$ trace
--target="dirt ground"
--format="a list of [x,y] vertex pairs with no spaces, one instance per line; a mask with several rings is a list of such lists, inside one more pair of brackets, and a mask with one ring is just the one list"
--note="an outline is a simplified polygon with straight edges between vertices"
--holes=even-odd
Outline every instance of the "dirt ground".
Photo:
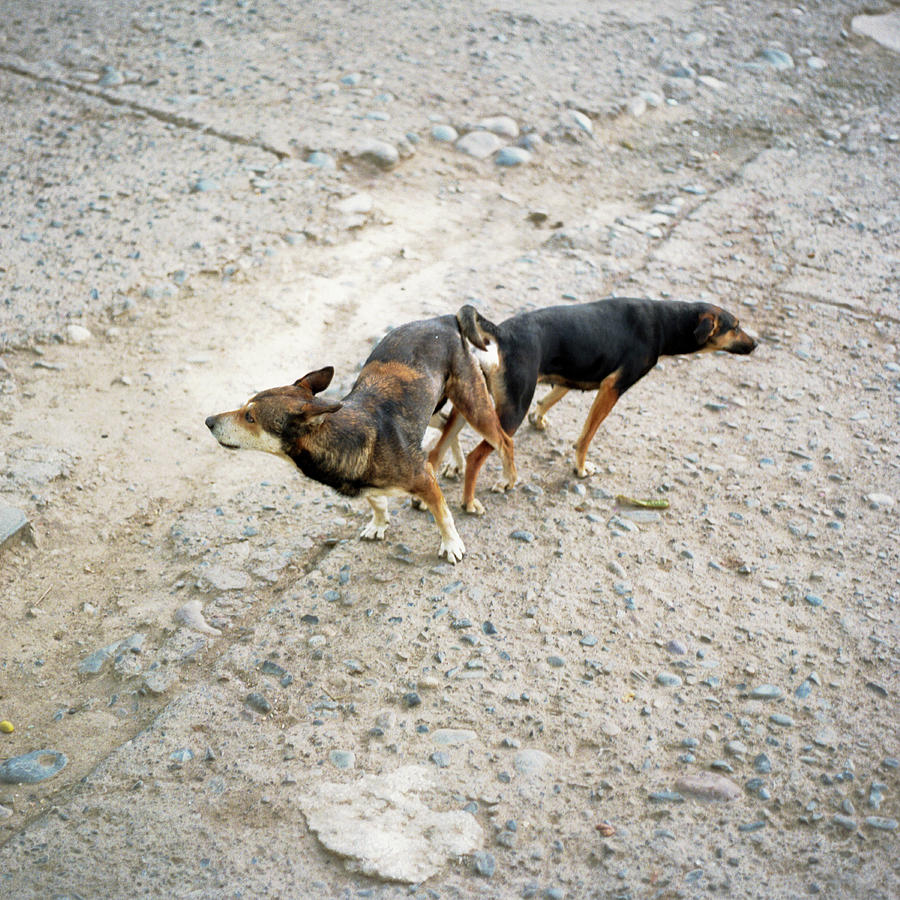
[[[0,547],[0,715],[15,731],[0,735],[0,761],[42,749],[64,752],[67,766],[44,782],[0,784],[0,889],[10,897],[747,897],[898,897],[900,531],[900,55],[853,29],[854,16],[889,14],[874,30],[896,28],[896,7],[838,2],[515,2],[303,7],[271,0],[155,4],[0,2],[0,505],[22,510],[30,524]],[[753,355],[667,358],[618,403],[591,447],[598,474],[581,481],[572,472],[572,449],[593,397],[572,392],[550,414],[546,433],[524,425],[514,438],[520,482],[510,494],[491,494],[496,458],[481,478],[484,518],[463,514],[459,481],[442,480],[468,554],[455,568],[437,559],[438,532],[427,515],[395,500],[386,542],[358,541],[369,508],[305,479],[275,456],[228,453],[209,436],[203,418],[326,364],[337,369],[329,397],[347,392],[371,346],[390,326],[473,304],[496,320],[527,308],[615,295],[714,301],[732,311],[761,341]],[[432,132],[442,124],[465,136],[500,115],[498,146],[529,148],[518,166],[469,155]],[[623,508],[617,495],[669,500],[664,512]]]

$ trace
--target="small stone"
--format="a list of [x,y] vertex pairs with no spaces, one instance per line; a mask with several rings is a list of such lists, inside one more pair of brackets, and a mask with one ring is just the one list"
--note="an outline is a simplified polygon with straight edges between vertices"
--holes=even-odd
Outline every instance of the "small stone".
[[857,831],[857,826],[856,822],[852,817],[841,814],[836,814],[833,818],[833,823],[849,831]]
[[657,674],[655,681],[665,687],[679,687],[684,683],[681,677],[673,673],[664,671]]
[[191,190],[193,193],[208,192],[218,190],[218,184],[213,178],[201,177],[191,185]]
[[568,114],[569,120],[578,128],[589,135],[593,135],[593,124],[590,118],[580,111],[573,109],[569,109]]
[[674,788],[679,792],[703,801],[718,802],[727,802],[733,800],[739,796],[741,792],[739,786],[729,778],[718,774],[706,772],[681,776],[675,783]]
[[9,758],[0,764],[0,782],[13,784],[26,783],[37,783],[45,780],[55,775],[67,765],[67,757],[59,751],[46,749],[34,751],[23,755]]
[[446,751],[436,751],[431,754],[430,759],[438,768],[447,768],[450,764],[450,754]]
[[321,151],[314,151],[307,157],[306,162],[324,171],[334,170],[336,167],[336,163],[333,157],[328,153]]
[[165,693],[171,687],[175,684],[178,679],[178,673],[167,668],[169,667],[162,666],[155,669],[150,670],[144,674],[142,682],[144,689],[151,694],[158,695]]
[[786,71],[794,68],[794,62],[792,58],[788,53],[776,48],[766,48],[759,53],[757,58],[765,65],[770,67],[778,71]]
[[383,170],[393,168],[399,161],[399,151],[395,146],[385,141],[370,139],[359,146],[354,154],[357,158],[370,163]]
[[501,137],[515,139],[519,134],[519,128],[515,120],[508,116],[495,116],[483,119],[478,122],[478,127]]
[[496,157],[495,162],[498,166],[513,167],[529,163],[531,161],[532,155],[528,150],[520,147],[512,146],[506,146],[501,148]]
[[76,344],[87,342],[92,338],[92,333],[84,326],[72,323],[66,326],[65,333],[66,339],[69,343]]
[[174,751],[169,755],[170,759],[177,763],[182,764],[193,760],[195,755],[191,749],[187,748],[181,748]]
[[677,655],[683,655],[687,653],[687,648],[680,640],[671,640],[666,644],[666,649],[670,654]]
[[120,642],[118,641],[97,650],[79,663],[77,671],[81,674],[98,674],[107,660],[111,659],[115,653],[118,647]]
[[534,534],[529,531],[521,530],[517,530],[510,533],[510,538],[527,543],[533,542],[535,538]]
[[682,794],[672,791],[657,791],[649,793],[649,798],[652,802],[657,803],[669,802],[674,803],[684,803],[684,797]]
[[549,665],[556,668],[560,668],[565,666],[565,661],[562,657],[556,656],[551,656],[546,659]]
[[361,192],[342,199],[334,204],[334,207],[337,211],[347,215],[362,214],[367,214],[372,211],[374,204],[372,195],[365,192]]
[[101,87],[119,86],[125,83],[125,77],[115,67],[109,65],[102,67],[102,73],[98,83]]
[[486,878],[491,878],[494,874],[496,867],[496,863],[494,858],[488,851],[476,851],[473,855],[473,865],[477,874]]
[[329,752],[329,762],[338,768],[345,769],[350,769],[354,767],[355,763],[355,755],[352,751],[346,750],[338,750],[336,749]]
[[894,831],[898,829],[898,820],[892,818],[888,818],[877,816],[870,816],[865,819],[866,825],[877,830],[890,831]]
[[805,601],[811,606],[815,608],[823,606],[824,602],[822,598],[817,595],[809,593],[805,595]]
[[784,695],[784,691],[780,688],[774,685],[768,684],[763,684],[753,689],[749,695],[751,699],[764,699],[762,700],[781,699]]
[[579,642],[582,646],[591,647],[595,646],[598,642],[598,639],[594,636],[589,634],[583,636]]
[[753,764],[755,770],[762,774],[767,774],[772,771],[771,762],[765,753],[761,753],[754,759]]
[[637,118],[645,114],[647,110],[647,103],[645,98],[639,95],[635,95],[627,100],[625,106],[626,112],[633,117]]
[[407,708],[413,708],[419,706],[422,701],[418,693],[414,692],[409,692],[403,695],[403,701]]
[[267,714],[272,711],[272,706],[265,696],[258,692],[250,692],[245,698],[244,704],[262,714]]
[[782,727],[794,727],[794,720],[788,715],[775,713],[768,718],[773,723]]
[[462,137],[456,142],[455,146],[458,151],[479,159],[486,159],[498,151],[503,145],[503,140],[498,136],[488,131],[472,131]]
[[864,499],[868,504],[870,508],[874,510],[883,509],[892,509],[895,504],[895,499],[890,495],[883,493],[870,493],[865,495]]
[[691,78],[677,77],[667,77],[663,83],[663,92],[668,99],[683,102],[691,100],[697,93],[697,85]]
[[187,602],[174,613],[174,620],[178,623],[199,632],[214,635],[219,635],[222,633],[219,629],[212,626],[207,623],[203,615],[202,608],[202,602],[198,599]]
[[541,773],[548,765],[552,763],[553,759],[550,755],[540,750],[532,749],[526,749],[518,751],[515,756],[513,762],[514,767],[518,773],[524,776],[529,776]]
[[453,143],[457,141],[459,136],[455,128],[449,125],[443,124],[438,124],[433,127],[431,133],[432,139],[438,142],[445,143]]
[[442,728],[444,729],[436,729],[432,734],[433,741],[437,744],[445,746],[460,746],[477,738],[477,732],[467,729]]

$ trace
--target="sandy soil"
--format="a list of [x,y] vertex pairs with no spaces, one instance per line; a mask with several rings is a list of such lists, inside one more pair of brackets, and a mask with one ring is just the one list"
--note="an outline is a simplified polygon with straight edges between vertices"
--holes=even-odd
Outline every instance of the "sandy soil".
[[[4,137],[0,160],[0,503],[23,510],[31,529],[0,547],[0,716],[16,728],[0,737],[0,760],[47,748],[67,754],[66,768],[40,784],[0,784],[0,887],[12,897],[489,897],[898,896],[898,730],[900,193],[898,55],[852,32],[855,4],[520,2],[308,9],[271,1],[150,6],[1,2],[0,83]],[[716,301],[760,336],[754,355],[667,359],[620,401],[593,443],[594,477],[575,479],[570,458],[592,397],[571,394],[550,413],[550,430],[515,435],[521,484],[509,495],[490,494],[496,460],[481,479],[485,518],[463,515],[458,481],[443,482],[469,555],[455,568],[437,560],[438,533],[426,515],[397,500],[386,543],[359,542],[367,504],[346,501],[271,457],[225,453],[205,431],[204,417],[327,363],[337,368],[332,394],[346,392],[371,345],[392,325],[474,303],[497,320],[522,309],[616,294]],[[435,123],[465,131],[498,114],[539,138],[529,163],[507,169],[431,138]],[[618,506],[616,495],[668,499],[669,510],[647,516]],[[364,155],[369,139],[390,142],[401,158],[383,170]],[[175,619],[194,600],[217,635]],[[105,646],[110,656],[90,674],[83,662]],[[333,170],[306,163],[312,150],[330,155]],[[710,800],[712,774],[729,797]],[[320,820],[344,823],[328,837]]]

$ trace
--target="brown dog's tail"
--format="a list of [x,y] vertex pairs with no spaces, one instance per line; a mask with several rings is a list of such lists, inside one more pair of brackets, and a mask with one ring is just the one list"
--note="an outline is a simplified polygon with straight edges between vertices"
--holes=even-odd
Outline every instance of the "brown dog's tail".
[[467,304],[461,307],[456,314],[457,321],[464,337],[480,350],[486,350],[490,338],[497,344],[497,328],[494,323],[484,317],[472,306]]

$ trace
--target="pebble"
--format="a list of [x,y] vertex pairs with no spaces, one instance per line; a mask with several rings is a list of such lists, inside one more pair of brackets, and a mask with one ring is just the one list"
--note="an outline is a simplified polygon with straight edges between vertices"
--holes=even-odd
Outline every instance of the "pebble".
[[342,199],[334,204],[334,208],[339,212],[349,215],[358,214],[367,214],[371,212],[374,205],[374,201],[372,195],[365,192],[361,192]]
[[633,117],[637,118],[641,116],[646,112],[648,107],[646,99],[640,95],[636,95],[627,100],[625,106],[626,112]]
[[871,509],[875,510],[882,509],[891,509],[895,504],[895,499],[890,495],[882,493],[867,493],[864,498]]
[[649,793],[649,799],[655,803],[669,802],[674,803],[684,803],[684,797],[682,794],[672,791],[657,791]]
[[431,131],[431,136],[433,140],[444,143],[453,143],[457,141],[459,137],[457,130],[449,125],[444,124],[434,125]]
[[552,761],[552,757],[543,751],[535,749],[524,749],[516,753],[513,762],[514,767],[518,773],[524,776],[528,776],[541,773]]
[[771,762],[765,753],[761,753],[754,759],[753,764],[755,770],[762,774],[767,774],[772,771]]
[[864,820],[866,825],[877,830],[890,831],[894,831],[898,829],[898,820],[896,819],[877,816],[869,816]]
[[794,721],[792,717],[784,714],[777,713],[770,716],[769,720],[775,724],[784,727],[793,727]]
[[250,692],[245,698],[244,704],[264,715],[272,711],[272,706],[265,696],[258,692]]
[[849,831],[857,831],[857,826],[856,822],[852,817],[841,814],[836,814],[833,818],[833,823]]
[[121,642],[117,641],[95,651],[79,663],[77,671],[81,674],[98,674],[107,660],[111,659],[118,648]]
[[399,161],[399,150],[392,144],[383,140],[371,139],[361,144],[354,155],[363,161],[371,163],[380,169],[387,170],[394,167]]
[[703,801],[718,802],[727,802],[733,800],[739,796],[741,792],[739,786],[733,781],[723,775],[707,772],[682,776],[676,781],[674,786],[677,792],[684,794]]
[[21,534],[28,524],[28,518],[21,510],[0,503],[0,547],[13,537]]
[[169,756],[170,759],[177,763],[182,764],[193,760],[195,755],[191,749],[187,748],[181,748],[172,752]]
[[805,595],[804,599],[811,607],[817,608],[823,606],[824,602],[822,598],[817,595],[809,593]]
[[768,684],[763,684],[753,689],[749,695],[751,699],[781,699],[784,695],[784,691],[780,688],[774,685]]
[[668,99],[683,102],[691,100],[697,94],[697,85],[691,78],[681,77],[667,77],[663,83],[663,92]]
[[191,190],[193,193],[208,192],[218,190],[218,184],[213,178],[201,177],[191,185]]
[[682,642],[676,639],[674,639],[667,642],[666,649],[670,654],[677,655],[683,655],[687,653],[687,648]]
[[784,71],[794,68],[794,62],[792,58],[788,53],[776,48],[766,48],[759,53],[757,58],[765,65],[779,71]]
[[516,530],[511,533],[510,537],[515,540],[521,541],[527,543],[533,542],[535,538],[534,534],[529,531],[523,530]]
[[414,692],[409,692],[403,695],[403,699],[404,705],[408,708],[413,708],[419,706],[422,701],[418,693]]
[[178,676],[176,672],[165,667],[160,667],[147,671],[143,676],[142,684],[146,691],[154,695],[159,695],[165,693],[178,680]]
[[203,615],[202,608],[202,602],[198,599],[194,599],[185,604],[176,611],[174,615],[174,620],[178,623],[199,632],[214,635],[221,635],[221,631],[207,623]]
[[581,130],[589,135],[593,135],[593,124],[588,116],[578,110],[570,109],[568,112],[568,120]]
[[494,874],[496,867],[496,863],[494,858],[488,851],[476,851],[473,855],[473,865],[477,874],[486,878],[491,878]]
[[476,732],[468,729],[443,728],[435,730],[432,734],[433,741],[437,744],[445,746],[459,746],[477,738]]
[[9,758],[0,764],[0,782],[13,784],[24,783],[37,783],[45,780],[55,775],[67,765],[67,757],[59,751],[46,749],[35,751],[19,756]]
[[72,323],[66,326],[65,333],[66,339],[69,343],[78,344],[89,341],[92,337],[92,333],[84,326]]
[[450,764],[450,754],[446,751],[436,751],[431,754],[430,759],[438,768],[447,768]]
[[472,131],[462,137],[456,142],[455,146],[458,151],[479,159],[486,159],[498,151],[503,145],[503,140],[498,136],[488,131]]
[[673,673],[663,671],[663,672],[658,673],[655,680],[659,684],[666,687],[679,687],[684,683],[681,677]]
[[306,162],[322,170],[334,170],[336,167],[336,163],[333,157],[329,154],[322,151],[314,151],[307,157]]
[[98,83],[101,87],[116,86],[124,84],[125,80],[124,76],[113,66],[107,65],[102,68],[102,73]]
[[349,769],[354,768],[355,762],[355,755],[353,751],[345,750],[338,750],[336,749],[329,752],[329,761],[336,767],[342,769]]
[[483,119],[478,122],[478,127],[499,136],[507,138],[513,139],[519,136],[519,128],[515,120],[508,116],[496,116]]
[[514,146],[505,146],[500,149],[495,159],[495,163],[500,166],[509,167],[513,167],[529,163],[532,158],[532,154],[526,149]]
[[595,646],[598,642],[598,640],[594,635],[588,634],[583,636],[579,642],[582,646],[591,647]]
[[564,658],[554,655],[547,658],[547,662],[551,667],[560,668],[565,666],[565,662]]

